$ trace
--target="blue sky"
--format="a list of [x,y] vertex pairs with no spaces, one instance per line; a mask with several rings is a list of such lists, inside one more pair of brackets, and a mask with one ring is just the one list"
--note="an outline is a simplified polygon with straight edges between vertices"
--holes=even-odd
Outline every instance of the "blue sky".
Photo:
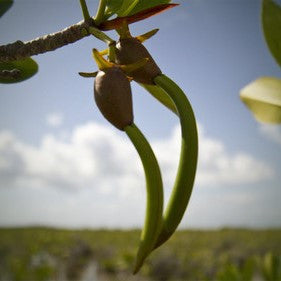
[[[93,81],[76,75],[80,71],[95,71],[96,67],[91,56],[91,48],[104,49],[104,44],[92,36],[55,51],[34,57],[40,68],[39,73],[31,79],[15,85],[0,85],[0,226],[40,224],[65,227],[141,227],[143,222],[145,207],[145,182],[141,164],[133,147],[123,133],[118,131],[104,120],[93,102]],[[260,1],[230,0],[190,0],[176,2],[182,5],[167,12],[131,26],[132,33],[137,35],[159,27],[159,32],[145,44],[164,73],[174,79],[185,91],[193,106],[198,122],[200,134],[200,153],[198,170],[194,190],[189,207],[181,226],[202,228],[227,226],[280,227],[281,221],[281,168],[281,126],[262,125],[256,122],[239,98],[239,90],[260,76],[270,76],[281,77],[280,69],[269,53],[264,40],[260,24]],[[25,1],[15,0],[13,7],[0,20],[0,44],[21,40],[28,40],[60,30],[82,19],[78,0],[42,1],[29,0]],[[159,160],[165,185],[165,198],[167,199],[173,183],[179,154],[179,130],[177,118],[137,85],[132,82],[135,121],[150,141]],[[89,10],[94,11],[98,1],[88,1]],[[114,32],[109,32],[112,37],[117,38]]]

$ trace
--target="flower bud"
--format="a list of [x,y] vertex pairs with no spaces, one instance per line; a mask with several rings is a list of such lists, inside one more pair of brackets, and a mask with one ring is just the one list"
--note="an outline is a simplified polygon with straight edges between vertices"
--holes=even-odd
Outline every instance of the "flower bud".
[[103,70],[100,70],[97,75],[95,79],[94,86],[94,95],[95,101],[98,107],[105,118],[113,125],[119,129],[123,131],[126,126],[133,124],[133,118],[132,97],[130,83],[128,79],[121,69],[117,67],[114,67]]
[[129,75],[137,82],[147,84],[154,84],[153,79],[161,73],[161,71],[147,50],[138,39],[131,37],[133,38],[128,38],[120,39],[116,45],[116,49],[115,53],[116,57],[116,63],[124,65],[134,63],[142,59],[147,58],[149,59],[147,63],[142,67],[136,70],[132,71]]

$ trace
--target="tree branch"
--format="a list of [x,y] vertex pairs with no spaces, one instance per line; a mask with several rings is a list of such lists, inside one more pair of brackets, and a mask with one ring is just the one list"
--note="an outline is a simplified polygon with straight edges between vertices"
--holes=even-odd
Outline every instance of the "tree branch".
[[[52,51],[63,46],[68,44],[73,43],[83,38],[92,34],[90,28],[93,27],[102,31],[106,31],[119,28],[121,27],[124,21],[125,21],[129,24],[140,21],[160,13],[164,11],[174,7],[179,4],[169,3],[171,4],[163,4],[146,9],[139,12],[133,15],[122,17],[118,17],[114,19],[103,22],[97,25],[92,17],[86,21],[82,21],[63,30],[56,33],[51,34],[40,37],[30,41],[24,42],[19,40],[13,43],[8,44],[0,46],[0,63],[10,61],[17,60],[47,52]],[[8,75],[8,73],[3,73],[0,75]]]
[[0,62],[4,62],[16,60],[47,52],[52,51],[63,46],[68,44],[73,43],[85,37],[90,35],[89,28],[95,26],[94,22],[91,18],[91,20],[86,22],[82,21],[76,24],[66,28],[61,31],[41,37],[39,37],[33,40],[25,42],[19,41],[5,45],[0,46]]

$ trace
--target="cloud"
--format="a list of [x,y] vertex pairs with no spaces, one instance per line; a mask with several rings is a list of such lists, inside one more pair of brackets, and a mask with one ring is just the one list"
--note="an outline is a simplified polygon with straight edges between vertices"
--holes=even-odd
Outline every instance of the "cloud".
[[273,125],[265,124],[261,124],[259,128],[261,134],[268,138],[270,140],[280,145],[281,145],[281,126],[279,125]]
[[[0,132],[0,181],[1,187],[50,187],[77,190],[94,186],[102,194],[116,194],[123,196],[132,195],[135,189],[140,188],[144,183],[144,177],[141,163],[136,152],[126,136],[111,128],[92,122],[76,127],[67,139],[52,134],[43,136],[39,146],[30,145],[19,140],[11,132]],[[199,131],[200,148],[198,170],[195,184],[202,186],[219,185],[228,185],[258,182],[272,177],[273,172],[270,166],[250,155],[243,152],[232,154],[228,153],[223,143],[207,136],[201,127]],[[151,142],[160,164],[165,184],[171,188],[174,180],[179,159],[180,139],[180,128],[176,127],[167,138],[155,140]]]
[[49,125],[51,127],[60,127],[63,123],[63,115],[62,113],[54,112],[56,113],[51,113],[46,116],[46,121],[47,125]]
[[[267,164],[244,152],[230,153],[222,142],[208,136],[207,135],[202,126],[199,126],[199,157],[197,174],[196,179],[196,184],[201,186],[220,185],[233,185],[258,182],[262,180],[270,178],[274,173],[271,167]],[[180,152],[180,128],[176,127],[169,138],[154,142],[155,151],[161,164],[163,171],[164,169],[163,176],[167,175],[167,181],[171,184],[175,176],[178,160],[178,156]]]
[[[145,179],[141,162],[133,146],[125,135],[109,126],[91,122],[76,127],[67,137],[53,134],[44,135],[38,147],[24,142],[8,131],[0,131],[0,225],[50,224],[55,226],[74,227],[134,227],[143,225],[145,206]],[[208,136],[202,127],[200,127],[200,156],[196,184],[187,215],[188,220],[182,222],[182,226],[217,226],[233,222],[239,224],[241,216],[247,221],[256,218],[261,205],[268,210],[260,191],[254,192],[255,196],[251,190],[240,187],[248,183],[258,183],[272,177],[273,171],[267,164],[246,153],[240,152],[234,154],[229,152],[222,142]],[[166,189],[165,198],[168,198],[175,176],[179,158],[180,136],[180,130],[178,126],[165,138],[150,141],[159,161]],[[272,213],[278,213],[276,204],[268,203],[272,208],[271,213],[265,212],[264,219],[259,219],[260,223],[267,222]],[[240,213],[250,207],[253,212],[246,217]],[[252,202],[258,200],[258,205]],[[262,200],[257,197],[257,192]],[[273,200],[279,196],[273,196]]]
[[198,167],[199,168],[198,177],[198,183],[201,183],[202,185],[215,184],[219,185],[251,183],[258,182],[273,176],[274,172],[269,165],[254,157],[242,151],[234,153],[229,153],[224,145],[221,141],[213,139],[207,136],[202,127],[199,134],[200,144],[200,159]]

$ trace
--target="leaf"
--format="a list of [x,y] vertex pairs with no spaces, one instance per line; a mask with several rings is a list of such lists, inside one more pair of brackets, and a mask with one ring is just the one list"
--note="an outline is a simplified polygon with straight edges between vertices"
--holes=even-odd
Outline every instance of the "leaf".
[[120,17],[127,16],[134,8],[137,4],[138,4],[139,0],[124,0],[121,8],[117,11],[117,15]]
[[166,4],[172,1],[170,0],[119,0],[108,0],[107,2],[107,6],[106,13],[111,16],[114,14],[117,14],[117,16],[123,16],[121,17],[132,15],[144,10],[163,4]]
[[13,2],[13,0],[0,0],[0,17],[12,6]]
[[138,4],[132,9],[128,15],[132,15],[149,8],[163,4],[166,4],[172,1],[170,0],[139,0]]
[[115,14],[121,7],[123,3],[123,0],[108,0],[107,3],[106,8],[106,12],[109,14]]
[[271,53],[279,65],[281,66],[281,7],[273,1],[271,0],[263,0],[262,11],[262,22],[264,35],[269,49]]
[[123,23],[125,19],[128,24],[131,24],[140,21],[158,14],[179,5],[180,4],[176,4],[172,3],[173,4],[163,4],[146,9],[139,12],[133,15],[131,15],[123,17],[118,17],[111,20],[108,20],[101,23],[98,27],[100,30],[105,31],[120,28],[123,24]]
[[276,78],[272,77],[261,77],[244,87],[240,92],[240,98],[252,112],[257,120],[261,122],[268,123],[281,123],[281,79]]
[[[38,70],[38,66],[36,62],[32,59],[31,58],[27,58],[25,59],[9,62],[4,62],[0,63],[0,83],[15,83],[23,81],[30,78],[31,77],[35,74],[36,74]],[[13,75],[8,75],[7,72],[9,72]],[[12,74],[14,73],[15,75]]]

